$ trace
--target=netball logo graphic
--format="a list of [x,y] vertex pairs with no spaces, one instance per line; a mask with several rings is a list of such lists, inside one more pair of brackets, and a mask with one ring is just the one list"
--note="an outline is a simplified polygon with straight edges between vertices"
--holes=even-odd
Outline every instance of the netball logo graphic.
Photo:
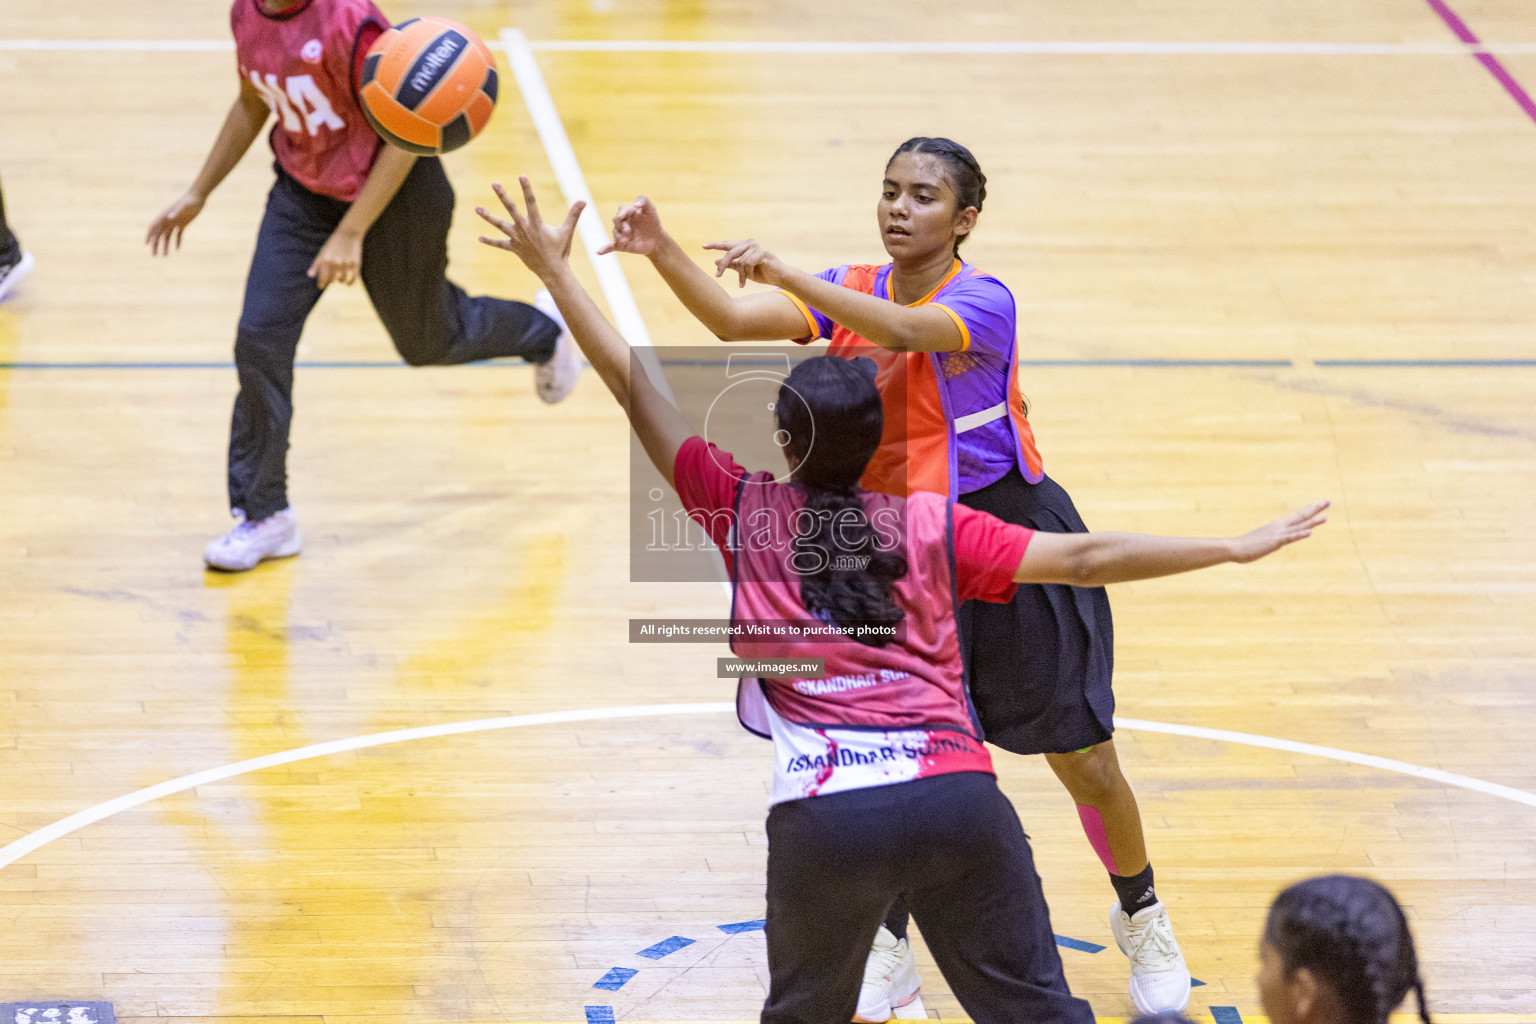
[[[667,382],[680,413],[711,449],[716,479],[721,479],[731,460],[755,476],[746,489],[756,491],[763,485],[791,483],[790,456],[813,449],[815,429],[805,417],[797,418],[794,438],[782,420],[780,403],[786,399],[803,408],[806,397],[785,388],[794,368],[817,353],[797,347],[761,347],[724,354],[716,348],[673,346],[636,352],[631,372]],[[658,473],[636,435],[631,436],[630,568],[632,581],[715,581],[721,577],[715,535],[726,538],[731,509],[696,510],[691,516]]]
[[322,45],[319,39],[311,39],[302,46],[300,53],[301,58],[307,62],[312,63],[319,63],[322,55]]
[[[718,581],[724,569],[717,548],[755,582],[795,582],[805,573],[864,571],[875,557],[901,548],[905,534],[904,502],[887,494],[863,500],[863,513],[847,499],[857,487],[862,461],[878,441],[883,416],[873,383],[877,368],[870,359],[826,360],[815,351],[761,348],[725,355],[716,350],[675,347],[634,354],[631,373],[668,381],[679,410],[706,444],[692,450],[710,463],[704,477],[712,486],[726,480],[734,500],[717,488],[707,496],[690,492],[687,509],[659,474],[637,435],[631,437],[630,578],[636,582]],[[802,473],[840,481],[839,502],[805,502]],[[809,360],[830,365],[805,367]]]
[[[706,414],[702,437],[723,450],[730,451],[742,465],[773,472],[772,482],[787,483],[791,474],[785,455],[792,440],[787,430],[780,426],[775,411],[784,389],[794,390],[786,383],[791,369],[789,357],[783,353],[732,354],[728,357],[725,375],[729,382],[716,395]],[[812,421],[809,438],[804,439],[803,450],[807,456],[814,444],[814,425]],[[761,484],[769,481],[759,478],[748,482]]]

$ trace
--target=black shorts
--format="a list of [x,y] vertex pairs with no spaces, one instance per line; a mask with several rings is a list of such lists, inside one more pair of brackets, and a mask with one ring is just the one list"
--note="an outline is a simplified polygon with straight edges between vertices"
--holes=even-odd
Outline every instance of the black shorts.
[[[965,601],[959,615],[961,641],[973,697],[987,741],[1013,753],[1026,754],[1073,752],[1109,739],[1113,731],[1113,625],[1105,589],[1022,583],[1010,604]],[[1048,477],[1031,486],[1016,469],[983,489],[960,495],[960,503],[1012,523],[1048,532],[1088,532],[1066,491]]]

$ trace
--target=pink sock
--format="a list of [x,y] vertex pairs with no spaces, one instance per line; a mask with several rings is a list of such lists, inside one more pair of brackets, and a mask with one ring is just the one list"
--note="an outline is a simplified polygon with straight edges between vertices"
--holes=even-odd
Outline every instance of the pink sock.
[[1077,809],[1083,829],[1092,847],[1107,870],[1113,875],[1119,874],[1116,862],[1111,851],[1105,828],[1099,811],[1095,808],[1084,805],[1077,805]]

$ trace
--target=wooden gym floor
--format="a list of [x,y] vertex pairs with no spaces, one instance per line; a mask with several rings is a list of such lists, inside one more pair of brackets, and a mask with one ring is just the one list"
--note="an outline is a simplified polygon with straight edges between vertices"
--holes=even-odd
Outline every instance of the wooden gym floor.
[[[884,157],[910,134],[949,134],[972,146],[989,175],[989,201],[966,256],[1009,282],[1019,300],[1023,384],[1048,466],[1096,527],[1205,533],[1238,531],[1319,496],[1335,500],[1334,521],[1313,541],[1259,565],[1116,589],[1119,676],[1120,754],[1139,793],[1159,880],[1199,987],[1191,1012],[1257,1017],[1255,940],[1267,900],[1289,880],[1324,871],[1366,872],[1392,885],[1410,909],[1435,1007],[1448,1023],[1536,1021],[1536,543],[1535,123],[1425,0],[1240,4],[980,0],[969,4],[395,0],[386,13],[456,16],[493,40],[505,25],[524,30],[602,215],[643,190],[685,243],[754,234],[804,268],[881,258],[871,214]],[[71,830],[53,823],[155,784],[273,753],[396,729],[539,713],[729,700],[712,647],[629,645],[630,617],[724,615],[718,585],[627,583],[627,432],[595,377],[556,409],[536,402],[525,366],[397,369],[360,289],[334,288],[308,324],[290,469],[306,553],[237,578],[203,573],[200,548],[226,526],[222,488],[233,326],[270,170],[262,145],[230,176],[172,259],[153,262],[140,243],[149,220],[191,180],[235,91],[231,54],[217,45],[167,50],[152,41],[228,39],[220,0],[81,1],[0,9],[0,171],[8,214],[39,268],[0,312],[0,836],[0,862],[0,1000],[107,999],[121,1020],[502,1022],[753,1019],[763,996],[762,932],[719,928],[761,918],[767,749],[722,712],[556,721],[352,749],[204,779]],[[1067,798],[1040,760],[998,755],[1000,775],[1033,837],[1071,983],[1108,1019],[1131,1012],[1105,918],[1112,896]],[[553,206],[559,190],[544,142],[510,73],[488,134],[447,161],[460,197],[452,273],[473,290],[528,297],[534,281],[473,239],[489,181],[527,172]],[[1535,83],[1536,8],[1510,0],[1454,3],[1515,83]],[[708,344],[641,260],[620,264],[657,344]],[[921,44],[967,42],[954,53],[804,52],[803,42]],[[1491,782],[1483,787],[1297,750],[1300,742]],[[690,40],[696,53],[550,48],[567,40]],[[960,1009],[925,959],[927,1010],[954,1020]],[[987,52],[1013,41],[1104,44],[1051,52]],[[593,988],[615,966],[636,972],[618,989]],[[662,956],[636,954],[674,936],[694,941]]]

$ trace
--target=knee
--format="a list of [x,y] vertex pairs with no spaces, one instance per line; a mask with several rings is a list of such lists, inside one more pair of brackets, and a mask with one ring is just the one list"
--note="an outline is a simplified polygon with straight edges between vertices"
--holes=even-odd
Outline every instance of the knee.
[[1127,785],[1111,742],[1105,742],[1083,751],[1067,754],[1047,755],[1050,765],[1078,803],[1099,806],[1106,802]]
[[430,325],[418,324],[390,326],[386,325],[396,350],[406,364],[412,367],[442,365],[451,343],[451,337],[447,329],[435,329]]
[[258,324],[252,325],[242,321],[237,333],[234,349],[234,358],[237,368],[242,372],[253,370],[269,375],[278,368],[286,369],[291,367],[297,339],[291,336],[293,332],[284,328]]
[[451,361],[446,358],[449,353],[449,344],[446,339],[428,334],[419,334],[406,339],[395,338],[396,349],[405,363],[412,367],[439,366]]

